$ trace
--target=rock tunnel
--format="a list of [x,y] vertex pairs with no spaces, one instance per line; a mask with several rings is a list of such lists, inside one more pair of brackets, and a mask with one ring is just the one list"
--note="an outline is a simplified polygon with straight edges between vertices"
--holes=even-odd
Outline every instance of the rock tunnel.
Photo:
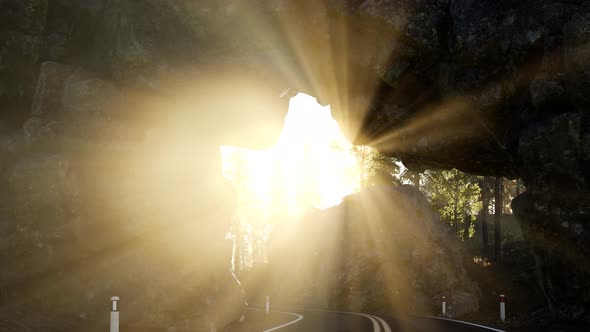
[[[72,250],[94,231],[91,220],[100,212],[106,228],[137,235],[149,214],[182,220],[190,217],[186,202],[169,201],[166,209],[133,216],[120,209],[122,202],[113,193],[140,192],[148,186],[153,193],[176,192],[179,196],[224,199],[227,193],[217,192],[215,173],[219,166],[215,150],[220,144],[244,145],[255,148],[271,145],[279,135],[289,96],[298,91],[316,96],[321,103],[331,105],[332,113],[351,142],[368,145],[402,160],[406,166],[415,170],[453,168],[475,174],[521,178],[528,189],[511,203],[537,256],[538,281],[556,315],[573,320],[590,314],[590,235],[590,194],[590,141],[588,116],[590,5],[585,1],[431,0],[417,1],[339,0],[311,1],[266,0],[180,1],[176,2],[115,0],[70,1],[52,0],[0,1],[0,126],[3,180],[8,190],[1,210],[17,223],[1,225],[6,235],[30,230],[29,243],[42,246],[50,262],[60,240],[71,236],[75,241],[58,250]],[[68,219],[68,231],[40,234],[37,223],[50,228]],[[141,174],[140,165],[159,163],[155,160],[167,160],[158,170]],[[128,195],[126,204],[150,204],[150,198]],[[201,169],[202,178],[191,178],[187,170]],[[16,276],[26,263],[11,262]],[[125,228],[113,221],[119,217],[129,221]],[[202,204],[199,211],[217,210],[213,205]],[[145,178],[141,186],[125,179]],[[191,181],[204,183],[198,187],[182,186]],[[102,250],[101,240],[96,239],[96,250]]]

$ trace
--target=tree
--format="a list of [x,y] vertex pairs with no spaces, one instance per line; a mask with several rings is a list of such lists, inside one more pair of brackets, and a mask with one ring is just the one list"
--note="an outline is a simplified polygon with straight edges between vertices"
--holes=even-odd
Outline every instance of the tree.
[[399,173],[399,167],[394,158],[380,153],[379,151],[373,148],[365,146],[353,146],[352,151],[357,157],[360,171],[360,188],[362,189],[367,186],[379,184],[397,184],[398,181],[395,175]]
[[235,246],[233,261],[235,270],[239,271],[248,266],[247,261],[254,261],[255,258],[247,259],[251,251],[254,255],[257,251],[249,249],[253,246],[257,247],[260,241],[252,242],[251,237],[252,229],[257,229],[261,227],[259,224],[265,219],[264,216],[265,207],[259,196],[253,192],[253,187],[254,178],[252,171],[251,159],[248,158],[250,152],[244,149],[233,148],[229,151],[228,164],[228,168],[224,172],[224,176],[233,183],[238,200],[238,205],[234,215],[231,227],[231,231]]
[[247,224],[245,228],[244,241],[247,245],[251,248],[252,252],[251,256],[252,266],[255,266],[266,261],[267,253],[266,251],[267,245],[266,245],[269,239],[271,234],[272,226],[270,223],[259,223],[257,224]]
[[479,182],[481,178],[461,172],[455,169],[451,170],[433,171],[424,171],[424,179],[423,190],[429,199],[433,207],[439,212],[442,221],[448,223],[455,235],[465,240],[474,234],[474,222],[476,214],[481,211],[480,191]]
[[[234,186],[240,205],[243,205],[243,200],[244,194],[247,190],[248,186],[248,179],[250,175],[248,168],[248,162],[240,150],[233,150],[229,158],[230,167],[225,175],[229,179],[234,183]],[[234,216],[232,224],[232,232],[235,246],[234,255],[234,269],[239,272],[243,267],[243,261],[242,257],[243,251],[243,236],[241,230],[242,217],[239,213]]]
[[503,210],[503,202],[502,198],[503,186],[503,177],[496,177],[495,180],[494,192],[495,198],[495,207],[494,216],[495,214],[494,223],[495,227],[494,236],[494,256],[497,262],[502,259],[502,249],[501,242],[502,238],[501,233],[501,217]]
[[482,207],[480,215],[481,222],[482,240],[483,252],[487,254],[488,246],[489,246],[488,241],[489,232],[488,231],[487,216],[489,212],[489,206],[490,188],[489,184],[490,182],[489,177],[483,177],[480,182],[481,197]]
[[409,168],[405,168],[401,173],[400,175],[400,179],[405,182],[409,182],[418,190],[420,190],[421,174],[420,176],[421,173],[417,171],[411,170]]
[[511,204],[512,200],[521,193],[522,188],[520,179],[511,180],[503,179],[502,197],[503,209],[503,213],[512,214]]

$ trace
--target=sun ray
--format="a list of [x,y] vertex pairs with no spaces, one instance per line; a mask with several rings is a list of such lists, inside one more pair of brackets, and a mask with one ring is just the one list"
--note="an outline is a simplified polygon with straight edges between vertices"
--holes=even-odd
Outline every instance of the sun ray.
[[251,194],[257,197],[261,209],[270,209],[275,202],[271,196],[273,190],[282,191],[281,196],[286,198],[287,211],[282,212],[292,217],[312,207],[323,208],[339,204],[343,197],[356,190],[356,160],[350,151],[352,146],[344,137],[335,121],[331,116],[330,106],[320,106],[316,99],[308,95],[300,94],[291,99],[283,133],[274,147],[264,151],[251,151],[228,147],[221,147],[224,173],[227,177],[230,168],[240,166],[230,164],[230,153],[243,153],[248,175],[248,180]]

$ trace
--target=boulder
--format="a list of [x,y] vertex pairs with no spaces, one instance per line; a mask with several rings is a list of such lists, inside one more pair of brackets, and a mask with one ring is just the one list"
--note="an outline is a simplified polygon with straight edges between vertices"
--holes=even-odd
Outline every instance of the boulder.
[[[307,294],[305,305],[342,310],[438,314],[441,296],[447,296],[450,316],[457,317],[478,311],[480,291],[476,283],[469,279],[463,266],[458,244],[432,211],[426,198],[411,186],[392,187],[386,186],[375,186],[347,197],[341,205],[309,215],[296,230],[297,238],[306,243],[305,248],[284,250],[294,251],[300,256],[289,260],[292,270],[294,264],[301,274],[300,294]],[[275,301],[286,301],[278,294]]]

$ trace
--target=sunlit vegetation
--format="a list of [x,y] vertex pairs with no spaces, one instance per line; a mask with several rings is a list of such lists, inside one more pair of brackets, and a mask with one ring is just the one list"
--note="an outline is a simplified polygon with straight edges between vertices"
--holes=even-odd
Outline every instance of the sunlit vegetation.
[[454,170],[432,171],[425,172],[423,189],[429,198],[432,205],[439,213],[442,221],[449,224],[454,234],[463,239],[472,237],[475,231],[475,219],[482,207],[480,199],[480,188],[478,184],[479,177],[469,175],[453,169]]
[[[418,189],[426,196],[442,223],[448,225],[449,232],[464,241],[473,237],[476,232],[481,232],[481,215],[485,205],[487,214],[494,214],[493,189],[482,177],[468,174],[455,170],[429,170],[420,173],[407,168],[397,159],[380,153],[377,149],[366,146],[353,146],[343,135],[331,115],[329,106],[323,107],[311,96],[300,94],[291,99],[283,133],[275,146],[266,150],[254,150],[225,146],[221,148],[224,177],[231,182],[238,199],[229,235],[234,241],[233,267],[237,270],[247,269],[269,262],[272,255],[269,243],[275,229],[298,220],[312,210],[323,209],[340,204],[344,197],[372,186],[394,186],[409,185]],[[503,212],[511,213],[509,203],[523,188],[514,181],[504,181],[502,200]]]
[[490,262],[487,258],[479,256],[474,256],[473,258],[473,262],[485,268],[488,267],[492,266],[492,262]]
[[371,185],[384,184],[399,184],[399,178],[400,166],[398,161],[391,157],[380,153],[376,149],[366,146],[354,146],[351,150],[354,154],[357,160],[359,167],[359,185],[361,189]]
[[313,97],[300,94],[290,100],[289,112],[286,117],[284,131],[275,146],[267,150],[257,151],[232,147],[221,147],[224,176],[233,183],[238,199],[238,207],[234,216],[231,234],[235,242],[234,264],[237,269],[248,268],[268,261],[268,240],[273,227],[296,220],[312,209],[329,207],[339,204],[343,197],[359,190],[359,175],[361,171],[351,145],[342,134],[338,126],[331,116],[330,107],[321,107]]
[[[229,319],[228,302],[241,303],[239,284],[228,272],[229,259],[240,277],[266,270],[288,280],[310,278],[307,291],[321,293],[310,274],[327,275],[325,261],[335,262],[331,276],[343,302],[358,304],[359,310],[407,306],[418,276],[429,276],[419,288],[431,287],[426,303],[464,282],[452,278],[460,267],[458,256],[480,244],[465,261],[489,271],[508,263],[502,257],[534,264],[524,280],[535,280],[554,316],[590,320],[590,277],[588,223],[590,170],[588,104],[588,57],[590,6],[584,1],[482,1],[236,1],[232,0],[112,1],[0,0],[1,34],[5,37],[0,54],[0,98],[5,106],[0,123],[0,179],[4,194],[0,203],[3,271],[0,275],[0,297],[10,318],[13,306],[31,318],[48,308],[92,321],[109,295],[122,295],[124,306],[160,323],[189,315],[212,324],[220,311]],[[501,176],[522,176],[531,190],[524,196],[521,183]],[[303,92],[290,100],[289,113],[284,117],[289,90]],[[295,257],[307,263],[294,273]],[[526,238],[530,247],[513,244]],[[292,285],[286,292],[304,294]],[[315,220],[327,221],[324,229]],[[296,227],[301,238],[293,240]]]

